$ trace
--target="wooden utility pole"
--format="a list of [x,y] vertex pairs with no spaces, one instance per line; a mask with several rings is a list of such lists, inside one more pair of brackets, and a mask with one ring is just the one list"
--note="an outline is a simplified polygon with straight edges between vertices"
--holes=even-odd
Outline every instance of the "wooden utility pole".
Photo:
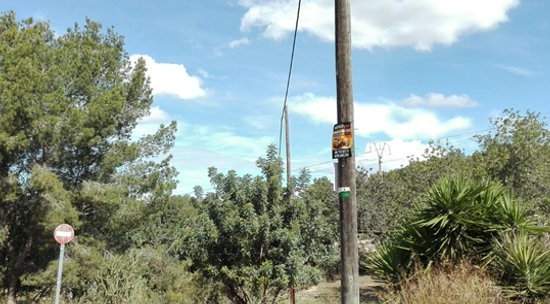
[[[359,304],[358,267],[357,220],[356,181],[354,148],[352,147],[351,157],[339,159],[338,164],[339,168],[337,181],[338,187],[348,187],[350,191],[349,195],[339,195],[340,215],[341,261],[341,304]],[[337,112],[338,124],[351,123],[352,140],[354,140],[352,79],[351,56],[351,15],[350,0],[335,0],[335,24],[336,58],[337,98]]]
[[[290,138],[290,134],[288,114],[288,108],[286,105],[283,112],[284,114],[285,136],[286,172],[287,194],[287,198],[290,205],[294,191],[292,182],[291,177],[291,161]],[[296,298],[295,294],[296,290],[295,290],[294,286],[289,286],[289,294],[290,304],[296,304]]]
[[[285,105],[283,113],[284,116],[285,134],[286,170],[287,198],[290,204],[293,195],[293,191],[294,191],[292,182],[291,177],[291,161],[290,138],[290,134],[288,114],[288,107]],[[289,286],[289,294],[290,304],[296,304],[295,290],[294,286]]]
[[289,201],[292,196],[293,194],[293,187],[291,177],[291,159],[290,138],[290,134],[288,114],[288,107],[289,106],[285,105],[284,110],[284,117],[285,133],[285,137],[286,171],[286,178],[288,195]]
[[[298,30],[300,17],[301,7],[302,0],[298,0],[298,4],[292,49],[289,71],[286,88],[285,95],[283,113],[284,117],[285,135],[286,168],[287,195],[289,204],[291,203],[292,198],[294,191],[291,176],[292,176],[291,165],[290,133],[288,111],[288,97],[290,84],[292,73]],[[290,303],[295,304],[295,289],[292,284],[289,288]]]

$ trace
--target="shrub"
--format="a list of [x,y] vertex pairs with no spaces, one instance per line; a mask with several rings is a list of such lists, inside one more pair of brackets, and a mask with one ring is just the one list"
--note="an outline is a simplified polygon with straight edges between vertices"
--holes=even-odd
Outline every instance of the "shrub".
[[501,241],[496,242],[494,263],[493,264],[501,276],[503,284],[507,286],[506,290],[512,297],[527,299],[539,299],[550,295],[550,248],[537,238],[524,233],[509,233],[504,236]]
[[[489,182],[478,183],[462,178],[441,179],[425,196],[423,205],[419,208],[414,217],[412,226],[421,232],[414,235],[430,238],[428,242],[414,242],[416,251],[430,261],[445,259],[457,261],[466,257],[478,260],[488,255],[492,249],[493,240],[502,232],[522,230],[522,231],[539,232],[544,229],[537,226],[535,221],[530,219],[525,208],[510,195],[499,183]],[[419,243],[427,246],[423,248],[418,246]]]
[[381,296],[387,303],[414,304],[499,304],[508,303],[504,297],[503,293],[493,280],[483,271],[466,263],[459,263],[458,266],[451,266],[434,269],[426,270],[419,269],[412,277],[404,281],[394,290]]
[[378,247],[376,251],[360,257],[360,269],[368,272],[375,277],[383,281],[390,282],[395,284],[401,281],[407,273],[412,263],[411,255],[411,251],[402,248],[391,244],[383,244]]
[[461,178],[442,179],[427,193],[415,212],[410,223],[403,224],[401,228],[394,232],[388,242],[382,244],[377,252],[366,258],[365,263],[368,271],[380,279],[394,282],[412,270],[413,261],[418,262],[420,266],[426,266],[444,261],[459,261],[463,259],[468,259],[475,263],[480,263],[490,255],[493,248],[494,241],[503,233],[513,231],[538,232],[547,230],[538,226],[529,218],[525,209],[507,193],[500,184],[488,182],[477,183]]

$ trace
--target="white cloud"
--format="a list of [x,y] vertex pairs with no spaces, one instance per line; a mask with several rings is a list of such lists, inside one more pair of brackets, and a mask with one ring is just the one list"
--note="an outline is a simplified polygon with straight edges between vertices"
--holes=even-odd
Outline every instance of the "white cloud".
[[251,127],[257,130],[263,130],[268,129],[268,127],[272,126],[272,121],[275,116],[263,115],[253,115],[249,116],[245,116],[242,121]]
[[431,93],[423,96],[412,95],[405,99],[401,102],[404,106],[411,107],[422,107],[445,108],[463,108],[476,107],[479,103],[466,95],[452,95],[446,96],[442,94],[436,93]]
[[250,40],[247,38],[245,37],[240,39],[234,40],[228,43],[228,47],[233,49],[236,48],[237,48],[250,44]]
[[[155,133],[159,128],[161,124],[166,125],[170,124],[173,119],[171,118],[169,114],[157,106],[151,107],[149,115],[141,118],[133,131],[133,138],[136,139],[140,138],[146,135],[150,135]],[[181,122],[178,122],[178,126],[180,126]]]
[[190,125],[185,127],[185,131],[186,135],[182,142],[177,144],[183,146],[204,149],[215,152],[242,158],[249,160],[254,160],[259,156],[264,154],[268,145],[273,143],[273,138],[268,136],[263,136],[257,137],[240,135],[229,129],[216,129],[206,126],[192,126]]
[[140,119],[138,123],[164,123],[170,120],[168,113],[163,110],[159,107],[158,106],[154,106],[152,107],[151,107],[149,115]]
[[[471,125],[470,119],[460,116],[456,116],[447,120],[442,120],[433,112],[423,109],[415,109],[403,107],[393,103],[364,103],[356,102],[354,107],[355,111],[355,126],[357,135],[367,137],[377,134],[384,134],[392,138],[403,139],[433,138],[442,136],[456,130],[468,129]],[[290,110],[294,112],[305,116],[316,122],[325,123],[336,123],[336,102],[334,97],[319,97],[312,94],[306,94],[301,96],[295,97],[290,101]]]
[[[189,193],[196,184],[207,190],[211,189],[208,174],[208,168],[212,166],[217,168],[222,172],[235,169],[240,174],[258,174],[259,172],[256,166],[256,160],[265,153],[268,146],[274,142],[274,138],[267,136],[249,136],[240,134],[229,128],[198,125],[178,121],[178,130],[175,145],[170,152],[173,156],[172,163],[178,172],[178,185],[175,193],[181,194]],[[147,117],[140,119],[133,133],[133,139],[138,139],[146,135],[153,134],[157,131],[161,124],[167,125],[174,119],[165,111],[158,107],[154,106]]]
[[[352,30],[354,46],[360,48],[411,46],[418,50],[429,50],[436,44],[449,45],[455,42],[462,36],[469,33],[487,31],[508,20],[508,11],[519,4],[519,0],[409,0],[352,0]],[[280,39],[294,30],[297,0],[241,0],[240,5],[248,9],[241,21],[241,29],[245,31],[255,27],[262,29],[265,36],[274,39]],[[310,0],[303,3],[301,22],[301,30],[312,34],[326,41],[334,41],[334,17],[333,0]]]
[[204,69],[200,69],[197,71],[203,78],[207,79],[211,77],[209,73],[205,70]]
[[[256,166],[256,160],[265,153],[268,146],[274,142],[274,138],[269,136],[259,136],[239,134],[248,127],[235,130],[230,128],[192,124],[177,120],[178,126],[178,131],[175,144],[171,152],[173,156],[172,163],[178,172],[178,185],[176,190],[177,194],[189,193],[195,185],[200,185],[207,190],[211,189],[207,173],[209,167],[214,166],[222,172],[229,170],[236,169],[239,174],[258,174],[259,172]],[[168,112],[157,106],[152,106],[149,115],[140,119],[131,137],[136,140],[146,135],[154,134],[162,124],[166,125],[175,119]]]
[[220,173],[229,170],[236,169],[239,174],[259,174],[256,164],[257,158],[265,154],[267,146],[273,142],[274,138],[266,136],[249,136],[238,134],[233,130],[208,126],[192,125],[187,124],[182,128],[185,135],[178,138],[173,152],[173,163],[179,172],[177,193],[185,193],[191,191],[194,185],[200,185],[205,189],[210,189],[210,185],[207,173],[207,168],[213,166],[219,169]]
[[132,63],[135,63],[140,57],[145,60],[151,82],[151,86],[155,95],[171,95],[186,100],[195,99],[206,95],[206,91],[202,86],[202,82],[199,77],[190,75],[184,65],[171,63],[160,63],[155,61],[152,57],[147,55],[136,54],[129,57]]
[[534,75],[533,71],[523,68],[514,66],[506,65],[496,65],[496,67],[500,69],[513,74],[517,76],[526,77],[530,77]]

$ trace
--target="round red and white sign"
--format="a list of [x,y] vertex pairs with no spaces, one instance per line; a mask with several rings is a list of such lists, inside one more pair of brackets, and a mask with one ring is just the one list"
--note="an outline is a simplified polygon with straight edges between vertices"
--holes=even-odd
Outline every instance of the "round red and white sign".
[[66,224],[61,224],[55,229],[54,233],[54,237],[57,242],[62,245],[66,244],[70,242],[74,239],[74,230],[70,225]]

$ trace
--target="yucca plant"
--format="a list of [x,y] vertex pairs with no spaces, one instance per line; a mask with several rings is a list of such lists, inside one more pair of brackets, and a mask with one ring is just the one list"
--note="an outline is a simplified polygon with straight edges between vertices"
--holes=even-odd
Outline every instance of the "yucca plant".
[[503,284],[507,286],[507,290],[511,296],[530,299],[537,298],[542,298],[550,295],[550,249],[536,236],[530,235],[525,232],[518,232],[504,234],[501,240],[496,241],[494,252],[493,266],[501,275]]
[[413,253],[410,249],[391,242],[387,242],[378,246],[377,250],[365,256],[362,256],[360,262],[360,267],[366,270],[366,272],[380,280],[394,284],[399,282],[408,275],[413,263]]
[[412,224],[431,238],[426,248],[421,249],[428,258],[435,261],[446,259],[455,261],[467,256],[481,257],[490,251],[492,240],[496,235],[501,221],[498,217],[497,209],[506,194],[499,185],[486,182],[478,184],[464,178],[454,178],[450,179],[444,179],[434,186],[425,196],[424,203],[418,211],[415,217],[416,221]]
[[517,232],[521,231],[534,234],[550,232],[549,227],[538,225],[536,221],[529,216],[528,211],[525,205],[519,203],[508,194],[504,194],[498,201],[498,205],[496,205],[490,219],[493,224],[493,229],[502,232]]
[[474,263],[478,263],[490,261],[494,242],[499,239],[501,233],[518,231],[533,232],[547,231],[546,227],[538,227],[535,222],[530,219],[525,209],[498,183],[484,181],[478,182],[458,177],[444,179],[437,183],[425,196],[415,212],[411,223],[405,224],[393,234],[389,241],[380,247],[376,253],[370,256],[365,264],[367,268],[371,273],[380,278],[392,281],[409,272],[414,260],[424,266],[445,261],[456,262],[463,259],[468,259]]
[[402,226],[393,232],[392,238],[379,245],[375,251],[361,258],[360,265],[366,272],[380,280],[394,284],[400,281],[411,273],[417,265],[425,266],[431,264],[431,260],[424,254],[424,248],[429,247],[430,239],[430,235],[422,235],[426,232],[412,225]]

